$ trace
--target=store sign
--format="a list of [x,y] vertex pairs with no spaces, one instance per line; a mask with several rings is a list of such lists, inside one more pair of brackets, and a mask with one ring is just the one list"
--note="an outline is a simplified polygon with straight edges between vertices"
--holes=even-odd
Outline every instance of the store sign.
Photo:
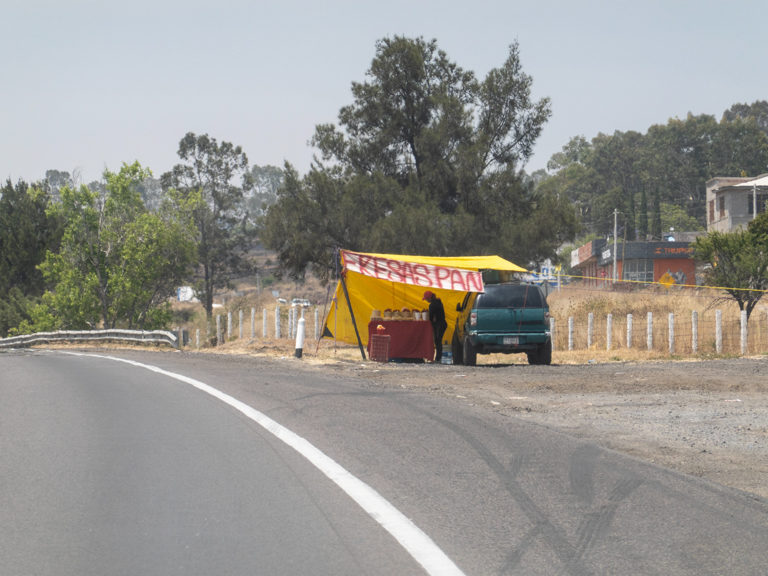
[[378,279],[424,287],[469,292],[484,292],[484,287],[481,272],[477,271],[396,260],[346,251],[341,251],[345,269]]
[[677,245],[673,246],[667,246],[663,245],[657,245],[654,249],[654,257],[690,257],[693,253],[693,248],[690,246],[681,246]]

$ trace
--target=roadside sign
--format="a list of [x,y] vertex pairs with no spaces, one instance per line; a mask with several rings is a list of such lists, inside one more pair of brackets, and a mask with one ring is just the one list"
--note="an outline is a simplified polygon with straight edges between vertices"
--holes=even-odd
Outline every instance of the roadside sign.
[[661,276],[658,281],[660,283],[668,288],[675,284],[676,282],[674,277],[668,272],[667,272]]

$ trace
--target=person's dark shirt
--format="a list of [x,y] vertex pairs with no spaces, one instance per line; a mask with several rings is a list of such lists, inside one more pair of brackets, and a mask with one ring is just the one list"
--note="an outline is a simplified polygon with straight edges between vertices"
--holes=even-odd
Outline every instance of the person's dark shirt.
[[430,322],[435,326],[440,326],[447,327],[444,308],[442,302],[439,298],[435,297],[430,301],[429,308],[429,314]]

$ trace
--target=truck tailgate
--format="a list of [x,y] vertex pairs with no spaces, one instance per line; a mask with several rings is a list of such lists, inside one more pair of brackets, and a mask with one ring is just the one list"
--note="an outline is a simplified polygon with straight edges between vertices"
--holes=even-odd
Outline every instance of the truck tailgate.
[[540,308],[530,309],[498,308],[486,309],[477,309],[478,325],[483,326],[483,332],[490,332],[502,334],[514,334],[532,332],[541,332],[549,329],[546,323],[544,310]]

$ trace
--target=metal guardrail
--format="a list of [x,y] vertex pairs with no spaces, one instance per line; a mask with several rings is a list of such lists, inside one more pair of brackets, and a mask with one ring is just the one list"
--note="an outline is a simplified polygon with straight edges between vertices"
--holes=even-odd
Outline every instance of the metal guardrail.
[[69,331],[43,332],[0,339],[0,349],[4,348],[25,347],[41,343],[60,342],[96,341],[115,341],[135,343],[144,343],[167,344],[175,348],[179,347],[178,337],[172,332],[160,330],[150,331],[113,329],[115,330]]

